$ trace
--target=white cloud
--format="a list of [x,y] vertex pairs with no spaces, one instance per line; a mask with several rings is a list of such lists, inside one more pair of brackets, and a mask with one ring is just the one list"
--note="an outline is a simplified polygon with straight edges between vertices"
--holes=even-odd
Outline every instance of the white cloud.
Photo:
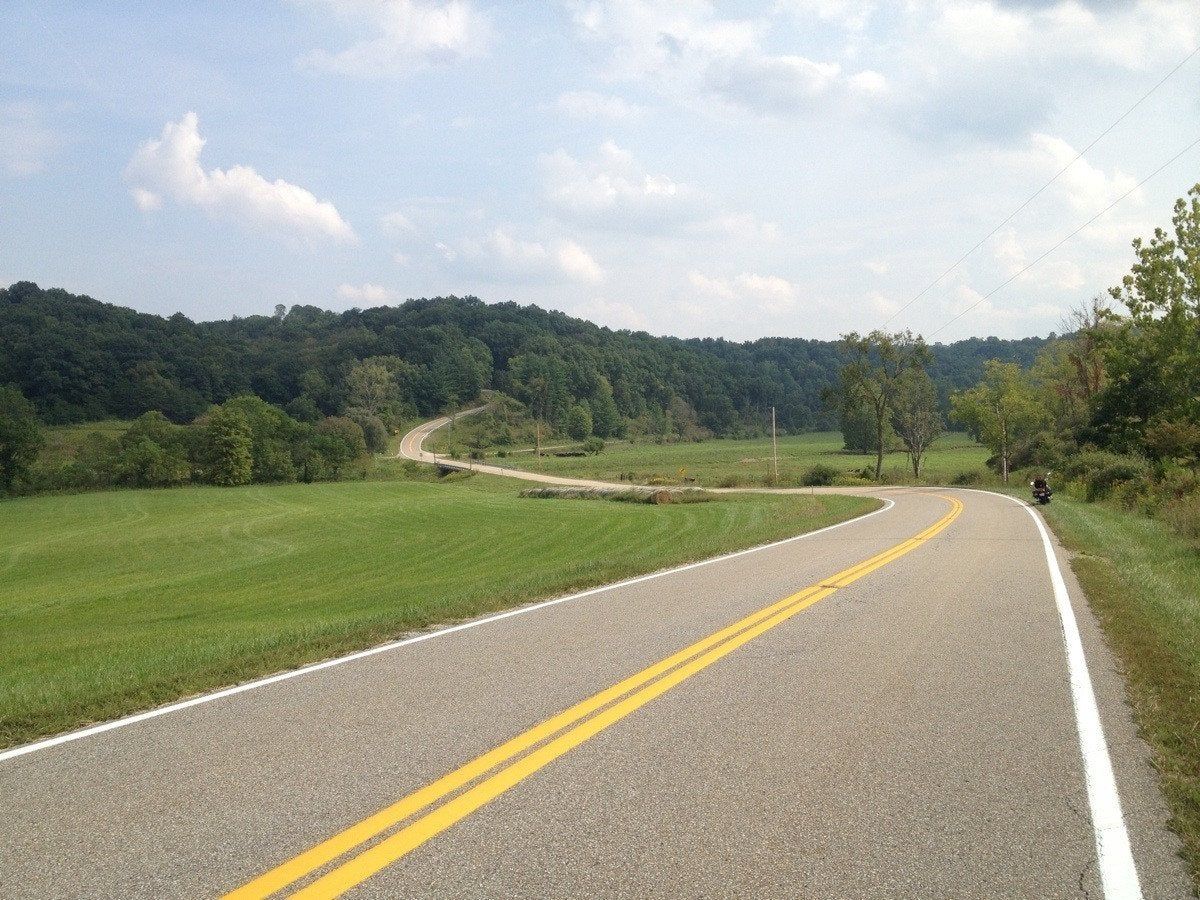
[[993,0],[947,0],[932,6],[937,12],[927,32],[932,38],[966,57],[977,60],[1037,56],[1046,52],[1060,58],[1064,56],[1084,57],[1129,69],[1142,70],[1193,47],[1198,33],[1194,2],[1187,0],[1160,0],[1106,4],[1093,9],[1078,0],[1061,0],[1052,3],[1006,6]]
[[635,118],[643,112],[641,107],[618,96],[585,90],[565,92],[559,95],[556,102],[557,109],[571,118],[584,121],[599,120],[623,121]]
[[347,283],[340,284],[336,291],[339,300],[358,306],[381,305],[397,302],[400,298],[397,292],[379,285],[371,283],[365,283],[361,285],[354,285]]
[[56,135],[43,123],[40,111],[31,104],[15,103],[0,107],[0,164],[7,173],[14,176],[28,176],[44,171],[50,156],[58,149],[59,141]]
[[708,237],[732,237],[754,245],[771,244],[779,240],[779,225],[775,222],[762,220],[752,214],[746,213],[727,213],[716,215],[696,222],[688,226],[688,232]]
[[815,18],[823,22],[834,24],[851,31],[859,31],[866,27],[875,10],[875,4],[861,0],[777,0],[775,5],[777,10],[791,13],[802,18]]
[[559,242],[554,252],[556,261],[560,269],[567,275],[576,281],[595,282],[603,280],[604,276],[603,271],[588,252],[578,244],[572,241],[565,240]]
[[606,141],[593,160],[578,160],[562,150],[541,158],[545,197],[554,209],[565,217],[590,224],[623,226],[661,222],[682,216],[687,217],[695,214],[698,198],[694,190],[663,175],[650,174],[627,152],[611,141]]
[[131,192],[139,208],[146,210],[158,208],[164,196],[186,205],[196,206],[214,216],[229,219],[246,226],[308,238],[322,238],[351,244],[357,240],[353,230],[331,203],[317,200],[308,190],[280,179],[268,181],[251,168],[243,166],[205,171],[199,161],[205,141],[199,134],[197,114],[189,112],[178,122],[169,122],[158,139],[146,141],[137,150],[126,169],[125,176],[132,186]]
[[646,331],[651,327],[649,319],[643,312],[631,304],[600,297],[592,300],[575,309],[574,312],[600,324],[613,328]]
[[863,261],[864,268],[876,275],[885,275],[890,271],[890,266],[887,260],[883,259],[877,259],[873,260],[869,259]]
[[[1109,174],[1089,163],[1086,158],[1080,158],[1071,165],[1079,153],[1064,140],[1047,134],[1033,133],[1030,139],[1033,165],[1041,170],[1054,174],[1071,164],[1058,180],[1057,185],[1074,207],[1085,211],[1096,212],[1112,203],[1135,187],[1138,181],[1133,177],[1116,170]],[[1139,190],[1130,196],[1136,201],[1141,199]]]
[[727,105],[767,116],[790,116],[810,111],[822,101],[831,104],[847,95],[870,96],[879,93],[886,81],[876,71],[847,76],[839,63],[814,60],[798,54],[776,54],[765,49],[768,26],[765,20],[718,18],[712,3],[701,0],[595,0],[576,7],[576,22],[583,34],[608,49],[608,75],[613,78],[646,82],[661,92],[708,109],[714,97]]
[[559,239],[546,243],[514,237],[506,228],[496,226],[483,240],[464,240],[462,255],[481,273],[495,280],[502,280],[506,276],[525,278],[565,277],[572,281],[595,283],[604,279],[604,272],[587,250],[575,242],[567,239]]
[[730,302],[751,303],[767,312],[776,314],[788,311],[796,305],[797,289],[792,283],[778,276],[753,274],[747,272],[730,279],[709,276],[697,271],[688,273],[688,282],[695,292],[710,298]]
[[840,79],[841,68],[838,64],[817,62],[801,56],[753,54],[735,58],[714,60],[707,70],[706,85],[715,93],[736,105],[767,113],[789,115],[799,113],[812,108],[814,102],[827,95]]
[[370,36],[340,51],[314,50],[301,59],[305,65],[341,74],[369,78],[400,76],[437,65],[444,65],[485,55],[492,41],[492,27],[488,18],[468,0],[449,0],[445,2],[429,2],[425,0],[321,0],[321,5],[332,10],[342,19],[369,32]]
[[393,211],[382,216],[380,220],[381,226],[385,233],[392,235],[402,235],[415,232],[415,228],[409,217],[402,212],[398,211]]

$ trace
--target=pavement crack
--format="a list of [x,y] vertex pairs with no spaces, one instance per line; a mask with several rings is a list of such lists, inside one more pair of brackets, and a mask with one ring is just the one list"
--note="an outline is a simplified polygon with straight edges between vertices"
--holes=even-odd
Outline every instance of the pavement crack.
[[1070,811],[1082,822],[1090,828],[1092,824],[1090,813],[1085,812],[1076,802],[1071,796],[1065,796],[1065,803]]
[[1089,858],[1087,862],[1080,873],[1078,881],[1078,888],[1084,900],[1091,900],[1091,893],[1085,885],[1089,871],[1095,866],[1096,859],[1094,856]]

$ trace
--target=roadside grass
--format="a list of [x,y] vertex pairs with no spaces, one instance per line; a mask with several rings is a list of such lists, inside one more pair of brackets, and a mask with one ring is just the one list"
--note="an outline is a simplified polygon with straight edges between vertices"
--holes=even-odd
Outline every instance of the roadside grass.
[[0,746],[5,746],[374,644],[419,629],[816,529],[870,511],[879,502],[857,497],[736,496],[709,503],[656,505],[521,499],[504,479],[454,477],[447,482],[388,480],[230,488],[201,487],[43,496],[0,503]]
[[[799,486],[806,472],[815,465],[830,465],[846,479],[866,466],[874,467],[874,455],[843,452],[842,435],[836,431],[783,436],[779,440],[779,481],[773,479],[772,447],[770,437],[745,440],[718,439],[677,444],[613,443],[596,455],[567,457],[522,455],[512,460],[497,459],[492,451],[486,462],[552,474],[614,481],[631,480],[641,483],[682,484],[691,479],[703,487],[730,487],[771,484]],[[927,456],[922,481],[932,483],[945,483],[964,472],[982,472],[990,452],[964,434],[952,433],[942,436]],[[893,452],[884,457],[884,475],[888,483],[908,483],[913,481],[906,454]]]
[[1198,892],[1200,888],[1200,555],[1194,547],[1160,522],[1104,504],[1056,497],[1054,503],[1041,509],[1064,544],[1077,553],[1071,564],[1125,671],[1135,714],[1144,738],[1150,743],[1165,795],[1172,811],[1171,826],[1182,838],[1185,856]]

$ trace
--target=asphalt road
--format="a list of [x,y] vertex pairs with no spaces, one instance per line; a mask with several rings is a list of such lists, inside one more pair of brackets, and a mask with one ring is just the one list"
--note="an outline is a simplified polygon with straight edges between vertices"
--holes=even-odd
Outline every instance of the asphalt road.
[[[67,742],[0,759],[0,897],[156,898],[221,896],[478,897],[1074,898],[1103,896],[1094,818],[1108,859],[1117,833],[1128,834],[1137,881],[1110,882],[1111,896],[1184,897],[1190,891],[1147,754],[1125,708],[1122,681],[1065,563],[1066,578],[1124,816],[1114,824],[1081,750],[1077,705],[1051,573],[1035,519],[1010,499],[963,490],[883,490],[892,505],[874,515],[806,537],[503,616]],[[403,441],[402,453],[420,458],[423,428]]]

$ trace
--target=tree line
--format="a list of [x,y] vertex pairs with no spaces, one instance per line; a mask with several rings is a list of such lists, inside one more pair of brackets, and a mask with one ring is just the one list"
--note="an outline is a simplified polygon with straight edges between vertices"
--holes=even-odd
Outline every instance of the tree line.
[[116,487],[164,487],[195,483],[231,486],[258,483],[331,481],[350,476],[364,477],[371,465],[371,452],[385,449],[388,435],[382,423],[360,410],[310,423],[296,421],[284,411],[248,394],[211,407],[186,426],[174,423],[157,410],[141,414],[117,438],[95,430],[83,436],[70,459],[54,462],[39,461],[44,439],[32,405],[12,386],[0,388],[0,493]]
[[[624,435],[662,440],[762,434],[774,406],[780,428],[790,432],[837,428],[839,412],[826,406],[825,395],[837,382],[839,343],[781,337],[741,343],[715,339],[686,340],[605,328],[538,307],[454,297],[413,300],[397,306],[333,313],[311,306],[278,307],[273,315],[197,323],[180,314],[163,318],[22,281],[0,290],[0,383],[17,386],[47,425],[134,417],[157,410],[173,423],[188,423],[212,406],[249,393],[281,408],[298,421],[312,423],[354,405],[355,378],[381,381],[380,368],[394,385],[382,401],[400,418],[432,415],[469,401],[489,387],[518,398],[559,431],[584,408],[599,438]],[[1029,365],[1045,340],[1002,341],[990,337],[931,347],[928,369],[944,412],[950,393],[978,380],[984,360],[994,357]],[[352,376],[368,360],[371,370]]]

